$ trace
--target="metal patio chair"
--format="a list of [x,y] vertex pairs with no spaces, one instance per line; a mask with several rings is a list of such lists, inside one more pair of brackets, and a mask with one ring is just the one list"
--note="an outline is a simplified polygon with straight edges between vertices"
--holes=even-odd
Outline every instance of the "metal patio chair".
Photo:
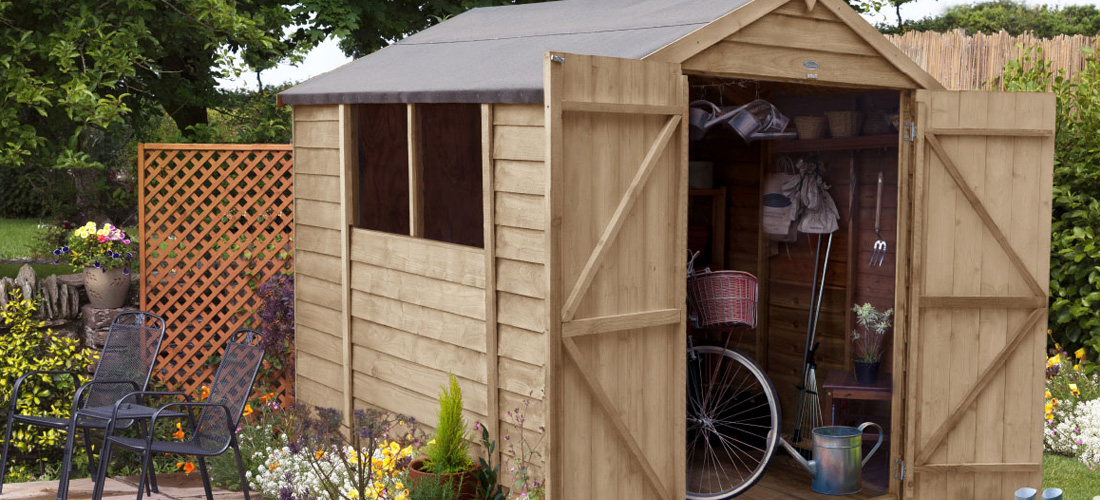
[[[207,499],[212,500],[213,496],[205,457],[220,455],[232,447],[235,455],[245,500],[250,500],[248,485],[236,436],[236,431],[265,351],[259,346],[261,333],[248,329],[238,329],[227,343],[207,399],[200,402],[183,401],[169,403],[152,412],[145,438],[127,438],[113,435],[114,423],[123,417],[124,404],[118,404],[107,428],[92,499],[99,500],[103,492],[103,483],[114,446],[119,446],[142,454],[142,469],[137,499],[141,500],[147,488],[146,480],[152,468],[152,458],[154,454],[188,455],[197,457]],[[191,439],[182,442],[158,441],[153,439],[156,420],[163,417],[187,417],[191,425]],[[194,408],[201,409],[197,422],[191,413]],[[188,413],[171,412],[169,408],[186,409]]]
[[[34,371],[22,374],[14,383],[7,419],[3,450],[0,454],[0,492],[2,492],[13,425],[18,423],[67,431],[57,496],[58,500],[67,498],[75,435],[78,429],[82,431],[89,460],[89,473],[94,474],[95,462],[92,456],[90,429],[107,429],[108,421],[87,414],[98,409],[109,409],[130,392],[144,390],[150,378],[165,332],[165,320],[159,316],[145,312],[121,312],[112,322],[91,381],[79,386],[74,395],[70,416],[66,418],[24,415],[16,412],[20,389],[30,376],[70,376],[76,384],[79,380],[79,374],[63,371]],[[130,427],[134,420],[121,421],[119,427]],[[150,481],[155,489],[155,478]]]

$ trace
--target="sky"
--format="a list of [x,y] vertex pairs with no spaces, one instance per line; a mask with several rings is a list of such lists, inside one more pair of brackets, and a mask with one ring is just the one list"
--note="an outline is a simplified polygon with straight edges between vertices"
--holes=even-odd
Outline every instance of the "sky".
[[[263,72],[261,76],[265,85],[275,85],[287,82],[299,82],[341,66],[352,61],[339,50],[336,41],[330,39],[313,49],[299,65],[295,66],[285,63]],[[940,14],[948,7],[960,4],[973,3],[978,0],[916,0],[902,6],[902,17],[907,20],[919,19]],[[240,78],[221,80],[221,87],[229,89],[257,89],[257,81],[254,73],[246,72]],[[1028,5],[1041,4],[1062,6],[1084,4],[1100,5],[1100,0],[1024,0]],[[864,15],[872,23],[886,22],[892,24],[896,22],[896,17],[891,7],[876,15]]]

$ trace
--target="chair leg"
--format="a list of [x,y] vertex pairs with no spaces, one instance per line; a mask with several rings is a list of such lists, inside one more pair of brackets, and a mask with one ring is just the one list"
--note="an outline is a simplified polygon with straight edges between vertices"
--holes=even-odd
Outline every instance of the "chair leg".
[[92,443],[90,435],[91,429],[86,427],[82,429],[82,431],[85,448],[88,460],[87,466],[89,474],[94,482],[96,479],[96,468],[91,445]]
[[148,473],[151,466],[152,458],[150,450],[147,448],[142,451],[141,462],[142,464],[137,495],[137,500],[142,500],[144,494],[149,486],[147,482]]
[[6,467],[7,463],[9,446],[12,432],[13,420],[14,412],[10,412],[7,419],[6,428],[3,445],[2,452],[0,452],[0,493],[2,493],[3,484],[6,476]]
[[207,500],[213,500],[212,489],[207,467],[205,457],[199,456],[197,458],[199,465],[201,478],[202,478],[204,490]]
[[67,432],[65,445],[63,451],[63,459],[60,473],[59,488],[57,494],[57,500],[66,500],[69,486],[69,482],[72,465],[72,454],[74,446],[75,434],[77,431],[75,415],[70,418],[70,423],[66,431]]
[[110,434],[106,434],[103,445],[100,452],[100,458],[96,473],[93,480],[94,481],[93,492],[91,500],[101,500],[104,491],[108,465],[111,458],[111,442],[105,438]]
[[[155,467],[151,465],[149,469],[149,493],[159,493],[159,489],[157,483]],[[140,429],[142,436],[148,436],[152,429],[149,429],[144,422],[139,422]]]
[[245,500],[251,500],[250,496],[248,483],[245,472],[243,462],[239,448],[235,438],[233,438],[231,442],[238,468],[241,483],[241,487],[244,494]]

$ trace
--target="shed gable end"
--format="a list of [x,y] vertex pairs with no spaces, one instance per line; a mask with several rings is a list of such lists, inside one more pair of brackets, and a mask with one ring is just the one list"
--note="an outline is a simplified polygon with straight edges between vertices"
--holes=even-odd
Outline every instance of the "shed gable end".
[[911,89],[922,87],[882,55],[879,50],[828,9],[824,2],[820,2],[812,9],[808,9],[804,0],[792,0],[682,62],[685,73],[701,73],[731,77],[775,79],[779,81],[814,82],[852,86],[869,86],[883,88]]

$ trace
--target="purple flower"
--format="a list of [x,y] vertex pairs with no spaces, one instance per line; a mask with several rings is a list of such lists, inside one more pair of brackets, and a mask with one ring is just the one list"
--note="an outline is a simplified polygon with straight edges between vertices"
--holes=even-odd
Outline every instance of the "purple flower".
[[1079,446],[1083,445],[1083,441],[1079,439],[1077,441],[1076,439],[1076,444]]
[[120,254],[118,253],[112,253],[112,257],[113,259],[117,259],[120,258]]
[[70,247],[66,246],[63,246],[61,250],[62,252],[67,253],[70,251]]
[[125,275],[129,275],[131,271],[128,267],[123,269],[123,274]]
[[93,265],[95,266],[93,267],[99,268],[101,267],[101,263],[99,261],[95,261]]
[[58,264],[59,262],[59,260],[57,260],[53,261],[54,264]]
[[61,254],[61,250],[59,249],[56,249],[52,251],[55,256],[59,256]]

